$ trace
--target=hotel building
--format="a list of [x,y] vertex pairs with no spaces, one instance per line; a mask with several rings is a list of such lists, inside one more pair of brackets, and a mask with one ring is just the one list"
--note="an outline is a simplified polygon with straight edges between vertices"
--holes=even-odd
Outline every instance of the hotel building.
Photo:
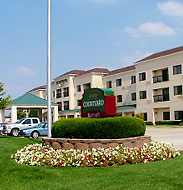
[[[58,103],[59,115],[59,119],[63,117],[67,118],[80,117],[80,111],[82,95],[85,89],[94,88],[107,88],[113,90],[116,96],[117,110],[117,115],[122,116],[134,116],[138,113],[144,113],[145,120],[155,123],[155,121],[174,120],[179,120],[183,119],[183,99],[181,95],[183,94],[183,74],[182,70],[183,64],[183,46],[181,46],[173,49],[156,53],[134,63],[134,65],[111,71],[104,68],[95,68],[87,71],[81,70],[73,70],[55,78],[52,84],[52,101]],[[30,92],[38,96],[45,97],[45,87],[37,88],[30,91]]]

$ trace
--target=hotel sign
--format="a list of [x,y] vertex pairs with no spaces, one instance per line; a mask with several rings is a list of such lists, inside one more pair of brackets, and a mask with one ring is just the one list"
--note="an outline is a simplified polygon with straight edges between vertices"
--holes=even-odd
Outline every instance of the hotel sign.
[[[115,98],[114,94],[112,90],[105,89],[93,88],[94,89],[90,89],[86,90],[83,96],[81,103],[81,115],[82,117],[97,118],[103,117],[111,115],[111,116],[116,115],[116,105]],[[113,112],[109,111],[112,110],[113,110]],[[109,105],[110,103],[110,107],[109,109]]]

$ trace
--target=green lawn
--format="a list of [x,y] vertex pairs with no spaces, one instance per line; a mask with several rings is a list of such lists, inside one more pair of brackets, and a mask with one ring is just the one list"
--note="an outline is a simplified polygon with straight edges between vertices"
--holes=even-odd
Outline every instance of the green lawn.
[[160,125],[146,125],[146,127],[181,127],[178,125],[173,125],[164,124]]
[[119,189],[126,190],[170,190],[168,189],[177,190],[183,190],[183,155],[180,156],[171,160],[157,162],[148,164],[126,165],[126,166],[102,168],[62,168],[40,167],[34,167],[16,164],[12,158],[11,160],[11,154],[15,153],[17,149],[21,148],[27,144],[31,144],[41,141],[27,138],[13,137],[0,136],[0,189],[4,190],[8,189],[15,190],[20,190],[22,189],[27,190],[31,189],[32,190],[42,189],[46,190],[51,189],[55,190],[72,189],[85,190],[83,189],[102,190],[100,189],[111,190]]

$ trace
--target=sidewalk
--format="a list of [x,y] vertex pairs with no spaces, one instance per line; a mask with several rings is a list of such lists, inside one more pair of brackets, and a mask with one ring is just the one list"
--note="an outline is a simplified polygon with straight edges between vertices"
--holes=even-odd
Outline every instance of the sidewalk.
[[182,128],[166,127],[147,127],[146,130],[146,135],[150,135],[151,136],[153,140],[159,140],[171,143],[173,143],[178,150],[183,150],[183,128],[181,127]]

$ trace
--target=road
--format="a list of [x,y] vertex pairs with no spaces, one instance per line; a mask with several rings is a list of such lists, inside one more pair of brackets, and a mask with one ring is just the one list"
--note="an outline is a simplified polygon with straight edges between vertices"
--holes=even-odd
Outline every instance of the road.
[[151,136],[153,140],[159,140],[171,143],[173,143],[178,150],[183,150],[183,127],[179,128],[171,127],[147,127],[146,131],[146,135],[150,135]]

